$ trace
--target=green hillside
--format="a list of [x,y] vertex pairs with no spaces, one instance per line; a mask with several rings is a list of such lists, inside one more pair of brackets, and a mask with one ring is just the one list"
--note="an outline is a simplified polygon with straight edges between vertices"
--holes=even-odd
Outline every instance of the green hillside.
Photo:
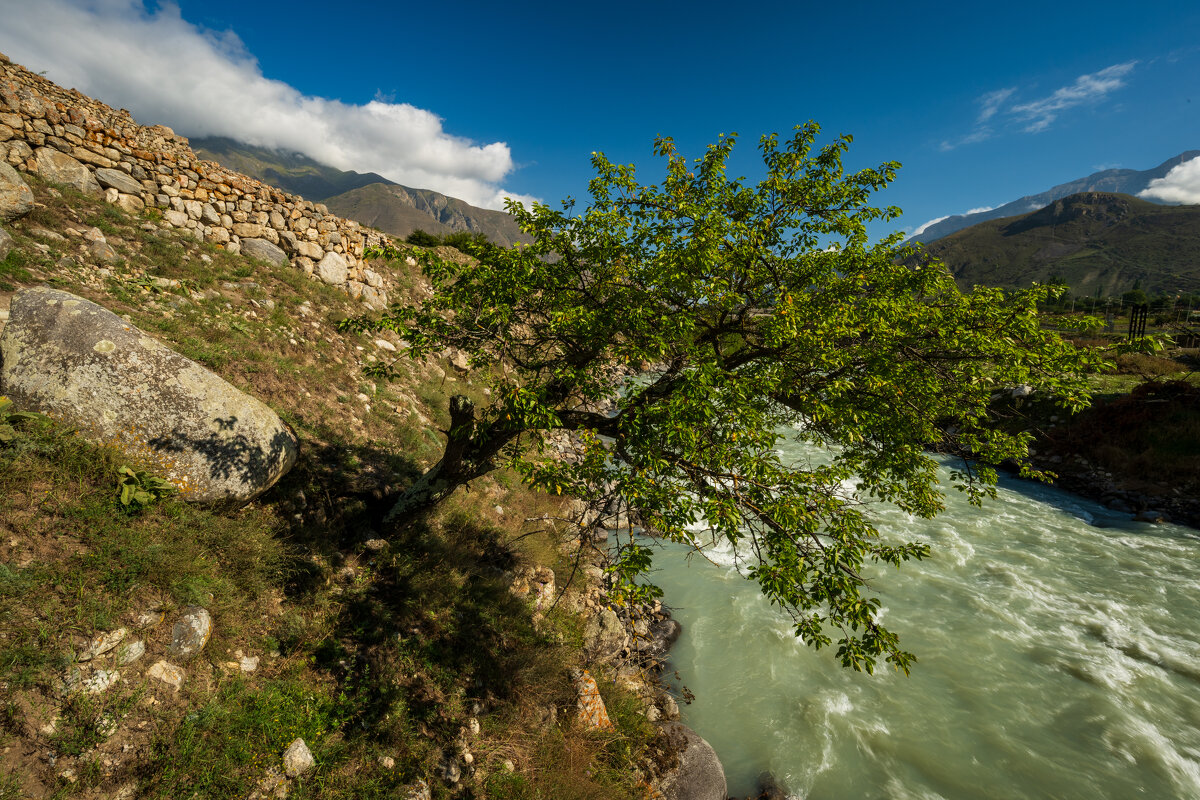
[[984,222],[925,245],[926,251],[942,260],[963,287],[979,284],[1003,287],[1023,287],[1057,278],[1067,283],[1073,293],[1087,295],[1114,295],[1130,289],[1136,280],[1149,295],[1200,291],[1200,206],[1159,206],[1128,195],[1088,191],[1067,197],[1029,214]]

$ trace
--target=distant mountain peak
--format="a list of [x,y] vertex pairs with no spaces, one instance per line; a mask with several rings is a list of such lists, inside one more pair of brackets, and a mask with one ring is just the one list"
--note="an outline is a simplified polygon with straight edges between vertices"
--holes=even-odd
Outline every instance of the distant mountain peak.
[[401,238],[418,229],[437,235],[461,231],[484,234],[492,241],[503,246],[528,239],[507,212],[479,208],[431,190],[406,187],[375,174],[341,170],[321,164],[303,153],[257,147],[223,137],[205,137],[191,139],[191,145],[197,155],[314,202],[322,202],[334,213]]
[[1025,214],[1045,207],[1059,199],[1083,192],[1104,192],[1136,195],[1147,188],[1152,180],[1163,177],[1172,169],[1182,163],[1200,156],[1200,150],[1189,150],[1167,160],[1152,169],[1139,171],[1125,168],[1115,168],[1098,171],[1086,177],[1058,185],[1040,193],[1026,196],[989,210],[959,215],[952,215],[927,226],[923,231],[911,237],[909,241],[928,243],[973,225],[986,221]]

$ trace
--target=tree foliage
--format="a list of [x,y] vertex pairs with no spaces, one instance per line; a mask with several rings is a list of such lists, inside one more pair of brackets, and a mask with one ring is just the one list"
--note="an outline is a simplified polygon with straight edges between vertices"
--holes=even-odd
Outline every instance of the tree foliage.
[[[699,548],[722,540],[736,545],[744,573],[793,618],[795,634],[817,648],[834,643],[844,666],[871,671],[880,658],[907,672],[913,657],[878,620],[879,602],[869,587],[886,566],[928,555],[926,544],[883,540],[872,523],[871,502],[887,502],[925,518],[943,509],[932,448],[973,456],[954,473],[954,485],[977,501],[992,492],[996,474],[987,466],[1026,453],[1026,438],[992,427],[990,403],[1000,388],[1028,384],[1075,409],[1088,401],[1081,375],[1089,356],[1040,328],[1036,308],[1048,291],[1040,287],[1008,294],[983,287],[963,295],[942,266],[901,248],[899,234],[871,244],[866,223],[895,218],[899,209],[872,207],[870,195],[893,180],[898,163],[848,173],[841,164],[850,136],[817,147],[818,126],[809,122],[782,143],[774,134],[759,141],[765,176],[755,183],[725,174],[736,137],[724,137],[694,161],[678,154],[670,138],[655,142],[666,171],[659,184],[639,184],[633,166],[616,165],[597,153],[587,208],[509,205],[532,243],[505,249],[479,243],[469,249],[476,260],[467,266],[421,255],[434,295],[419,306],[396,306],[380,320],[347,320],[347,327],[396,329],[411,343],[410,357],[423,358],[453,347],[466,352],[474,365],[495,365],[490,405],[477,409],[463,397],[453,398],[445,455],[397,503],[393,516],[404,516],[502,464],[513,466],[534,486],[589,499],[612,493],[635,506],[644,524],[664,537]],[[543,449],[546,432],[574,431],[581,457],[575,462],[551,459]],[[816,445],[824,457],[801,463],[786,462],[777,447],[785,437]],[[651,553],[635,542],[612,572],[626,578],[646,570]],[[624,364],[644,373],[619,391],[613,369]]]

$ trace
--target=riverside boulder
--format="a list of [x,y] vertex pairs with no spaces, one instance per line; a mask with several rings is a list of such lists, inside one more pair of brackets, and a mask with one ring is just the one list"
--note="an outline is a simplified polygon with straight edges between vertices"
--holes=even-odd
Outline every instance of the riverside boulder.
[[203,367],[178,354],[103,307],[63,291],[42,287],[22,290],[12,298],[9,321],[0,337],[0,393],[11,398],[20,408],[41,412],[74,426],[90,440],[122,450],[131,461],[172,482],[186,500],[219,505],[243,505],[269,488],[290,468],[297,458],[297,438],[272,410]]
[[710,744],[691,729],[681,723],[671,722],[662,726],[680,757],[679,765],[659,780],[658,788],[667,800],[726,800],[727,784],[722,765]]

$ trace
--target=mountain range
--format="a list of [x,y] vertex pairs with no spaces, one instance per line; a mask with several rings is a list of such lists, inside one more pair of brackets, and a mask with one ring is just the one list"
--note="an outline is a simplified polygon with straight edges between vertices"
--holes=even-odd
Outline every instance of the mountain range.
[[518,228],[514,219],[506,212],[479,208],[431,190],[404,187],[377,174],[340,170],[324,165],[301,153],[257,147],[222,137],[194,137],[189,141],[198,156],[252,177],[283,190],[326,205],[331,212],[401,238],[419,229],[439,236],[454,232],[482,233],[492,241],[503,246],[530,240]]
[[1154,204],[1129,195],[1110,192],[1083,192],[1054,200],[1035,211],[1008,218],[988,220],[926,244],[925,251],[941,260],[964,288],[975,284],[1013,288],[1056,279],[1064,281],[1075,295],[1117,295],[1131,288],[1136,280],[1150,296],[1200,292],[1200,205],[1172,206]]
[[1109,169],[1094,173],[1086,177],[1058,185],[1038,194],[1028,195],[990,210],[951,216],[930,225],[908,241],[929,243],[968,227],[986,221],[1026,214],[1043,208],[1060,199],[1083,192],[1102,192],[1135,195],[1147,188],[1152,180],[1163,177],[1175,166],[1200,156],[1200,150],[1190,150],[1176,156],[1149,170]]

